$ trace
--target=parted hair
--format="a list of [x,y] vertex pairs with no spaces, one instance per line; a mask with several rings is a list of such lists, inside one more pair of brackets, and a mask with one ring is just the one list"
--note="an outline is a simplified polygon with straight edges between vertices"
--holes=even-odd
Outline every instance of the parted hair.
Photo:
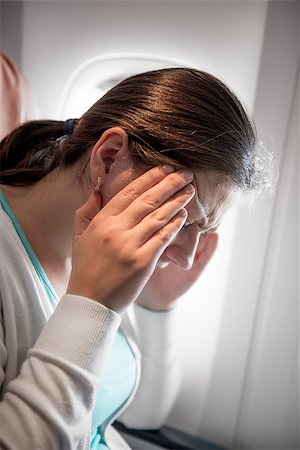
[[64,122],[51,120],[29,121],[14,130],[1,141],[1,183],[11,185],[27,185],[36,183],[57,167],[69,167],[90,151],[105,130],[116,126],[122,127],[127,133],[131,160],[134,167],[151,167],[160,164],[167,164],[205,171],[214,171],[227,177],[239,187],[245,190],[251,189],[256,183],[255,155],[256,135],[254,126],[238,98],[221,80],[205,72],[187,68],[170,68],[143,73],[128,78],[116,85],[94,104],[76,123],[72,134],[63,137]]

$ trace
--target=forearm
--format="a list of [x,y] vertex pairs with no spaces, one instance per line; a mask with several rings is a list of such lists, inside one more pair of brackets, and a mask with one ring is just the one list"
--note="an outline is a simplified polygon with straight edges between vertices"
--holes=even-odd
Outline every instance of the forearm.
[[111,311],[89,300],[71,296],[64,296],[40,336],[35,346],[31,349],[18,377],[9,383],[6,392],[0,405],[0,421],[1,425],[0,442],[0,447],[12,449],[47,449],[51,448],[76,449],[84,448],[84,443],[89,433],[89,424],[96,390],[99,384],[99,378],[107,353],[119,324],[119,316]]

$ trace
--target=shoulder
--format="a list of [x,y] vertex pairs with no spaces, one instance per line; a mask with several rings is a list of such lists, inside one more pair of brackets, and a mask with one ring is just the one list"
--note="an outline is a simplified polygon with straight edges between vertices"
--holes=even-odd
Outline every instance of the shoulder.
[[15,275],[21,275],[23,267],[28,267],[28,260],[27,255],[23,246],[15,230],[11,221],[0,206],[0,271],[0,275],[10,278],[12,278],[16,281]]
[[0,296],[3,313],[6,312],[6,317],[12,317],[12,311],[14,311],[14,315],[24,319],[32,314],[34,317],[38,316],[40,322],[45,323],[45,318],[49,317],[54,310],[49,306],[49,302],[44,288],[16,231],[11,221],[0,206]]

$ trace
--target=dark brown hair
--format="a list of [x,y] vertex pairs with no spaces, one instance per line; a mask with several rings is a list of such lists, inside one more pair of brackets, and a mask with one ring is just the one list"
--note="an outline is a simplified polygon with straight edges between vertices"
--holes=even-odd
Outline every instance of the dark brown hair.
[[127,132],[132,163],[136,167],[144,166],[149,167],[161,164],[170,164],[206,171],[214,171],[226,176],[242,189],[251,189],[255,181],[255,146],[256,138],[253,126],[240,102],[231,90],[217,78],[205,72],[184,68],[171,68],[144,73],[126,79],[112,89],[86,112],[78,122],[72,134],[62,139],[64,122],[58,121],[35,121],[26,123],[9,134],[1,143],[1,183],[13,185],[24,185],[36,183],[56,167],[68,167],[77,161],[90,150],[105,130],[115,126],[120,126]]

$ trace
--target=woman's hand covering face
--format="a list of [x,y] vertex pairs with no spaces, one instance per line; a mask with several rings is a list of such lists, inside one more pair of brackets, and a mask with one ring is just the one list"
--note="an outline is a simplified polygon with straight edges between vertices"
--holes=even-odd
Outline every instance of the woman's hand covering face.
[[130,183],[118,193],[101,209],[101,194],[93,192],[85,204],[75,212],[74,237],[72,261],[72,270],[67,292],[73,294],[84,296],[99,302],[111,309],[121,312],[136,299],[151,276],[162,253],[174,239],[184,224],[187,216],[185,208],[194,195],[195,191],[191,183],[193,176],[191,172],[173,172],[173,168],[163,167],[157,167],[148,171]]
[[218,239],[217,233],[209,233],[200,238],[200,239],[192,266],[189,270],[184,270],[175,264],[170,264],[164,268],[157,267],[138,298],[137,303],[145,308],[156,311],[166,311],[174,307],[178,298],[185,294],[199,278],[213,255],[217,247]]
[[188,217],[185,225],[166,249],[158,262],[157,267],[136,302],[149,310],[162,311],[173,308],[178,298],[185,294],[199,278],[216,250],[219,236],[214,232],[220,223],[226,211],[239,197],[239,193],[226,177],[221,177],[218,173],[194,171],[193,183],[196,189],[195,195],[186,207],[188,213]]

